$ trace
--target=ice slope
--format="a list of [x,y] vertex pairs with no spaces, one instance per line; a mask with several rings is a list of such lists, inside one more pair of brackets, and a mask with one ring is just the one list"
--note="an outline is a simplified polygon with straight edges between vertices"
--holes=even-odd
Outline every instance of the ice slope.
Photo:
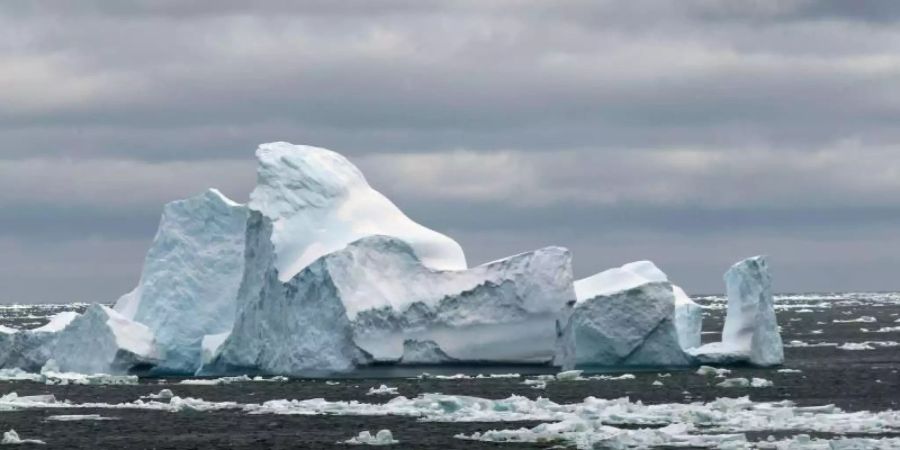
[[430,350],[462,361],[552,362],[556,353],[556,343],[562,327],[557,321],[560,311],[574,301],[569,252],[553,247],[512,257],[467,270],[439,271],[425,265],[412,245],[391,236],[367,236],[320,258],[285,283],[280,282],[274,252],[272,221],[254,212],[248,225],[245,273],[238,299],[238,315],[234,330],[221,346],[218,356],[203,370],[208,373],[225,372],[247,367],[270,373],[309,374],[346,371],[375,360],[396,362],[402,358],[406,340],[430,341],[436,346]]
[[700,362],[712,362],[725,363],[746,362],[761,366],[769,366],[781,364],[784,360],[783,345],[777,323],[771,289],[771,279],[766,256],[757,256],[737,263],[726,272],[725,277],[728,304],[721,342],[708,344],[690,351]]
[[[668,282],[668,276],[653,263],[649,261],[638,261],[604,271],[590,277],[574,282],[576,295],[580,302],[598,296],[604,296],[632,289],[646,283],[657,282]],[[671,285],[674,296],[674,322],[680,345],[685,350],[700,346],[702,322],[702,308],[691,300],[684,290],[678,286]]]
[[63,312],[53,316],[48,323],[41,327],[34,329],[0,333],[0,367],[7,368],[17,368],[31,372],[38,372],[51,357],[51,349],[55,344],[61,331],[79,315],[74,312]]
[[198,368],[201,356],[201,341],[205,335],[229,331],[234,321],[235,299],[243,272],[245,227],[248,216],[248,208],[230,200],[214,188],[194,197],[169,203],[164,208],[157,234],[146,256],[139,284],[135,290],[121,298],[114,308],[124,316],[146,325],[155,333],[157,342],[166,356],[159,369],[179,373],[192,373]]
[[281,281],[286,282],[319,257],[341,249],[352,242],[369,235],[384,235],[397,237],[408,243],[425,266],[438,270],[461,270],[467,267],[462,248],[450,238],[413,222],[388,199],[369,186],[362,173],[344,157],[327,149],[279,142],[260,145],[256,153],[259,164],[257,185],[250,196],[249,208],[260,212],[273,222],[272,241],[275,247],[277,269]]
[[155,343],[152,331],[147,327],[131,320],[112,309],[98,304],[93,304],[81,315],[75,318],[59,332],[50,354],[59,370],[66,372],[115,374],[126,373],[133,369],[151,367],[157,364],[163,359]]
[[675,296],[671,284],[667,282],[646,282],[634,287],[610,293],[606,293],[587,298],[580,298],[572,314],[572,325],[574,332],[576,357],[575,362],[576,367],[606,366],[610,367],[633,366],[685,366],[691,364],[691,360],[681,347],[675,321]]

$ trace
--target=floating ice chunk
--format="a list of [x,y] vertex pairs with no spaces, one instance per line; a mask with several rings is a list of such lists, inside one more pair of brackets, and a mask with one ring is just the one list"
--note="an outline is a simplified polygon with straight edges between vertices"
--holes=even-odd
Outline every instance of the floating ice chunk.
[[701,366],[695,373],[702,376],[707,376],[724,377],[731,373],[731,370],[723,368],[717,368],[709,366]]
[[390,430],[384,429],[377,432],[377,434],[373,437],[369,431],[362,431],[355,437],[342,442],[345,444],[354,445],[365,445],[378,446],[396,444],[400,441],[395,440]]
[[793,374],[802,373],[802,370],[796,369],[784,368],[786,369],[781,369],[777,370],[778,373]]
[[894,327],[882,327],[876,330],[870,332],[877,333],[887,333],[900,332],[900,326],[896,326]]
[[43,441],[34,439],[21,439],[16,431],[12,429],[8,431],[3,433],[3,437],[1,441],[0,439],[0,444],[4,445],[25,444],[32,444],[43,445],[47,444]]
[[580,379],[583,372],[582,370],[570,370],[561,372],[556,375],[556,379],[560,381],[567,381]]
[[51,421],[67,422],[80,421],[102,421],[117,420],[117,418],[112,417],[108,417],[102,416],[98,414],[89,414],[85,415],[53,415],[49,416],[44,420]]
[[252,378],[246,375],[240,375],[242,376],[237,376],[214,378],[191,379],[181,380],[178,384],[189,385],[208,385],[212,386],[219,385],[226,385],[234,383],[251,382],[285,382],[290,380],[287,377],[279,376],[268,378],[257,376]]
[[717,387],[728,388],[736,388],[751,387],[751,381],[746,378],[730,378],[716,384]]
[[591,380],[617,381],[632,380],[636,379],[635,375],[626,373],[618,376],[604,375],[599,375],[591,376],[584,379]]
[[41,370],[40,375],[40,381],[49,385],[66,385],[70,384],[83,385],[136,385],[139,381],[138,376],[134,375],[114,375],[102,373],[86,374],[75,372],[62,372],[54,360],[49,360]]
[[857,342],[845,343],[837,347],[838,349],[851,351],[868,350],[874,350],[877,348],[884,348],[900,346],[900,343],[893,341],[866,341],[864,342]]
[[121,298],[114,307],[125,317],[146,325],[155,334],[157,342],[166,357],[158,370],[177,373],[192,373],[197,370],[201,359],[201,341],[205,335],[227,332],[233,324],[236,303],[235,299],[243,272],[245,228],[248,216],[248,208],[232,201],[215,189],[210,189],[204,193],[187,199],[171,202],[165,206],[156,236],[146,256],[139,284],[134,290]]
[[68,372],[118,374],[127,372],[133,368],[143,366],[153,366],[162,359],[151,330],[144,325],[130,320],[112,309],[105,306],[93,304],[83,314],[75,319],[59,333],[51,353],[53,358],[60,369]]
[[373,387],[368,390],[367,395],[398,395],[398,388],[394,387],[389,387],[383,384],[378,387]]
[[823,347],[836,347],[840,344],[835,343],[825,342],[809,343],[804,341],[796,340],[791,340],[788,344],[784,344],[784,347],[793,348]]
[[780,364],[784,361],[783,346],[776,319],[773,299],[771,292],[771,279],[766,258],[761,255],[740,262],[731,267],[725,275],[728,304],[728,308],[721,342],[708,344],[687,351],[702,362],[731,363],[746,361],[759,366],[770,366]]
[[662,381],[656,380],[651,384],[654,386],[660,387],[665,385],[661,382]]
[[863,316],[853,319],[843,320],[839,319],[835,319],[831,322],[836,323],[873,323],[877,322],[877,319],[871,316]]
[[752,378],[750,385],[751,387],[756,388],[760,388],[771,387],[775,385],[772,381],[761,378]]
[[170,399],[174,397],[174,392],[169,389],[162,389],[159,393],[155,394],[149,394],[141,398],[154,399]]

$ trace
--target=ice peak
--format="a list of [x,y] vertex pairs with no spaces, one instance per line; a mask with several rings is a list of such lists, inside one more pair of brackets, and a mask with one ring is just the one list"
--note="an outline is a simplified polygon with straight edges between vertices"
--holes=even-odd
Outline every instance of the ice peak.
[[338,153],[322,148],[279,142],[260,145],[256,153],[258,161],[258,183],[250,197],[249,208],[258,211],[273,222],[272,242],[275,246],[276,264],[281,281],[287,281],[318,258],[343,248],[348,244],[366,236],[383,235],[396,237],[408,243],[422,263],[433,269],[458,270],[467,268],[463,250],[456,242],[411,220],[388,199],[369,185],[361,172],[349,161]]

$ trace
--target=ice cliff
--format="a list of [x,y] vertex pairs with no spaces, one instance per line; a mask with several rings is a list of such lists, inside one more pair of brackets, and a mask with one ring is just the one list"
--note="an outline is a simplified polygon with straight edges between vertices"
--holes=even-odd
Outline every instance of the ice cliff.
[[124,316],[145,325],[154,332],[158,344],[166,356],[158,370],[179,373],[191,373],[198,368],[201,352],[201,342],[204,336],[229,331],[234,323],[236,296],[243,272],[245,228],[249,209],[230,200],[216,190],[212,189],[195,197],[169,203],[164,208],[158,231],[146,256],[140,281],[136,289],[123,297],[115,304],[115,309]]

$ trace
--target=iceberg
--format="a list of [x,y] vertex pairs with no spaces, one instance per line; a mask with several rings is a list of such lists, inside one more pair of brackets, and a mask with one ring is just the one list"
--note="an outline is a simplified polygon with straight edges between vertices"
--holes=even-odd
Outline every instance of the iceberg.
[[577,300],[572,316],[576,366],[684,366],[693,363],[685,351],[699,345],[702,322],[702,308],[691,300],[681,288],[670,283],[667,276],[650,261],[639,261],[608,270],[573,283]]
[[707,363],[732,363],[747,362],[760,366],[772,366],[781,364],[784,360],[783,344],[777,323],[771,288],[771,278],[766,257],[757,256],[737,263],[729,269],[725,275],[727,298],[727,312],[721,342],[707,344],[689,351],[700,361]]
[[65,328],[60,331],[50,353],[55,371],[86,373],[118,374],[151,368],[163,359],[156,345],[152,331],[144,325],[130,320],[109,307],[93,304],[81,315],[72,320]]
[[460,245],[450,238],[414,222],[368,183],[360,171],[343,156],[322,148],[275,142],[257,148],[257,183],[246,206],[232,201],[215,189],[166,205],[136,288],[120,298],[113,309],[92,304],[83,315],[59,316],[41,329],[21,331],[0,327],[0,366],[36,372],[45,366],[68,372],[97,373],[227,374],[260,373],[313,376],[345,372],[370,364],[526,363],[571,369],[577,366],[684,366],[700,361],[735,358],[763,365],[778,364],[783,358],[764,259],[749,260],[728,272],[729,307],[723,344],[700,347],[702,309],[649,260],[630,263],[573,283],[571,253],[562,247],[547,247],[469,268]]
[[[402,362],[404,354],[410,355],[410,341],[427,342],[429,357],[437,355],[459,361],[553,363],[561,326],[559,312],[574,302],[570,255],[564,248],[552,247],[504,259],[466,270],[437,270],[426,266],[411,245],[395,237],[377,235],[365,237],[337,251],[324,255],[285,283],[279,280],[271,220],[254,211],[248,225],[245,273],[238,297],[238,314],[233,331],[209,365],[204,365],[203,373],[223,373],[254,369],[267,373],[294,374],[323,374],[348,371],[371,362]],[[525,339],[529,346],[519,345]]]
[[247,207],[233,202],[215,189],[211,189],[195,197],[169,203],[164,208],[158,231],[146,256],[139,284],[132,292],[121,297],[114,308],[125,317],[145,325],[154,332],[156,341],[165,354],[165,359],[157,370],[178,373],[192,373],[198,368],[201,358],[201,344],[204,336],[230,331],[234,318],[237,292],[243,271],[245,230],[248,214]]

